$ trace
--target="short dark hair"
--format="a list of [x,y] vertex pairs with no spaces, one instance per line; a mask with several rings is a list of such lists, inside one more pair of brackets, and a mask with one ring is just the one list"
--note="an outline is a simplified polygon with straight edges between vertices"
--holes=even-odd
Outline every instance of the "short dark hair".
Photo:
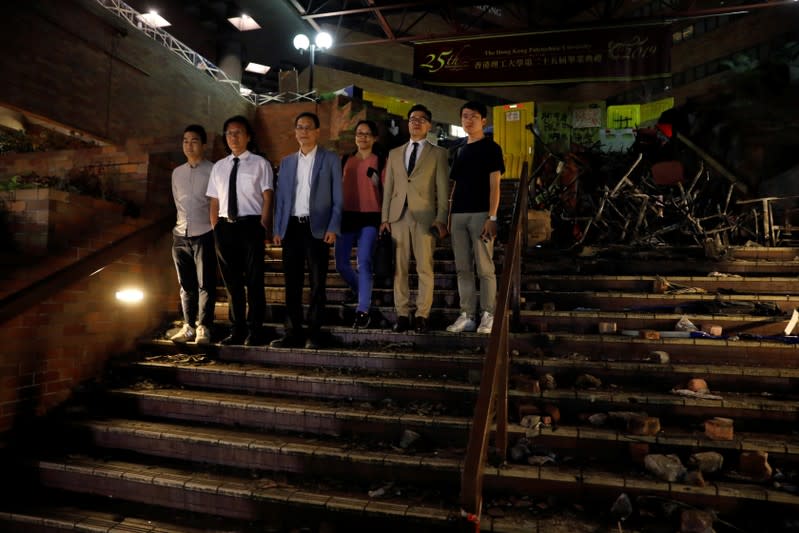
[[374,121],[370,120],[359,120],[356,124],[354,130],[357,131],[357,128],[362,125],[366,125],[370,129],[370,133],[375,137],[379,137],[379,130],[377,125]]
[[242,125],[245,129],[250,140],[247,146],[247,150],[253,153],[257,153],[257,148],[254,131],[248,119],[240,114],[227,119],[224,123],[222,132],[226,151],[230,154],[232,152],[227,142],[227,137],[225,133],[231,123],[236,123]]
[[294,124],[296,126],[301,118],[310,118],[314,123],[316,129],[320,128],[320,121],[318,115],[312,112],[303,112],[296,116]]
[[487,118],[487,106],[480,102],[476,101],[467,101],[461,108],[459,114],[462,114],[463,109],[469,109],[478,113],[483,118]]
[[432,123],[432,114],[430,110],[425,106],[421,104],[416,104],[410,108],[407,114],[407,118],[410,118],[411,114],[416,111],[420,111],[424,113],[428,121]]
[[196,133],[199,137],[202,144],[207,144],[207,136],[206,131],[202,125],[195,124],[191,124],[186,127],[183,132],[184,134],[189,132]]

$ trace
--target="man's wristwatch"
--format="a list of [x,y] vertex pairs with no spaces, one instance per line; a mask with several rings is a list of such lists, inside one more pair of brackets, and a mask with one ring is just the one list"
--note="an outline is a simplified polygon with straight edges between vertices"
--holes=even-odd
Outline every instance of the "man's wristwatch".
[[493,222],[497,222],[497,216],[489,216],[488,219],[489,220]]

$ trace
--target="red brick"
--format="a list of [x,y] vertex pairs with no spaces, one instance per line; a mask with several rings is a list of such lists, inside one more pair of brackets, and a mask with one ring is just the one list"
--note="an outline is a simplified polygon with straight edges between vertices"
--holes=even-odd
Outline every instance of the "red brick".
[[733,425],[733,420],[728,418],[715,417],[715,418],[705,421],[705,433],[708,438],[712,440],[719,440],[726,441],[733,440],[734,436]]

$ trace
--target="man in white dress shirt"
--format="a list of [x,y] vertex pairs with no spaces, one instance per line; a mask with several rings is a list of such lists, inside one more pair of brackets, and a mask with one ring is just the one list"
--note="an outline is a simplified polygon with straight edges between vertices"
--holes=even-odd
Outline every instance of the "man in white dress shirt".
[[261,332],[265,311],[264,274],[264,243],[266,236],[271,230],[271,214],[273,191],[273,174],[270,163],[264,158],[255,154],[254,134],[248,120],[242,116],[235,116],[226,121],[223,128],[226,145],[230,154],[216,163],[212,169],[207,191],[210,201],[210,216],[214,231],[217,256],[229,303],[229,317],[232,324],[231,334],[220,342],[225,345],[232,344],[257,345],[263,343]]

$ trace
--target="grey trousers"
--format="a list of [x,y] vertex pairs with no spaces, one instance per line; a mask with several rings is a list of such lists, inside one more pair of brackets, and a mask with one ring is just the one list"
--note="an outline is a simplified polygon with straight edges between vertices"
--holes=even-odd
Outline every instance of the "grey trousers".
[[451,239],[457,274],[457,278],[461,312],[471,317],[476,316],[476,300],[475,265],[480,283],[480,310],[494,314],[496,303],[497,284],[493,259],[494,241],[484,242],[480,236],[484,224],[488,217],[487,211],[478,213],[456,213],[451,216]]

